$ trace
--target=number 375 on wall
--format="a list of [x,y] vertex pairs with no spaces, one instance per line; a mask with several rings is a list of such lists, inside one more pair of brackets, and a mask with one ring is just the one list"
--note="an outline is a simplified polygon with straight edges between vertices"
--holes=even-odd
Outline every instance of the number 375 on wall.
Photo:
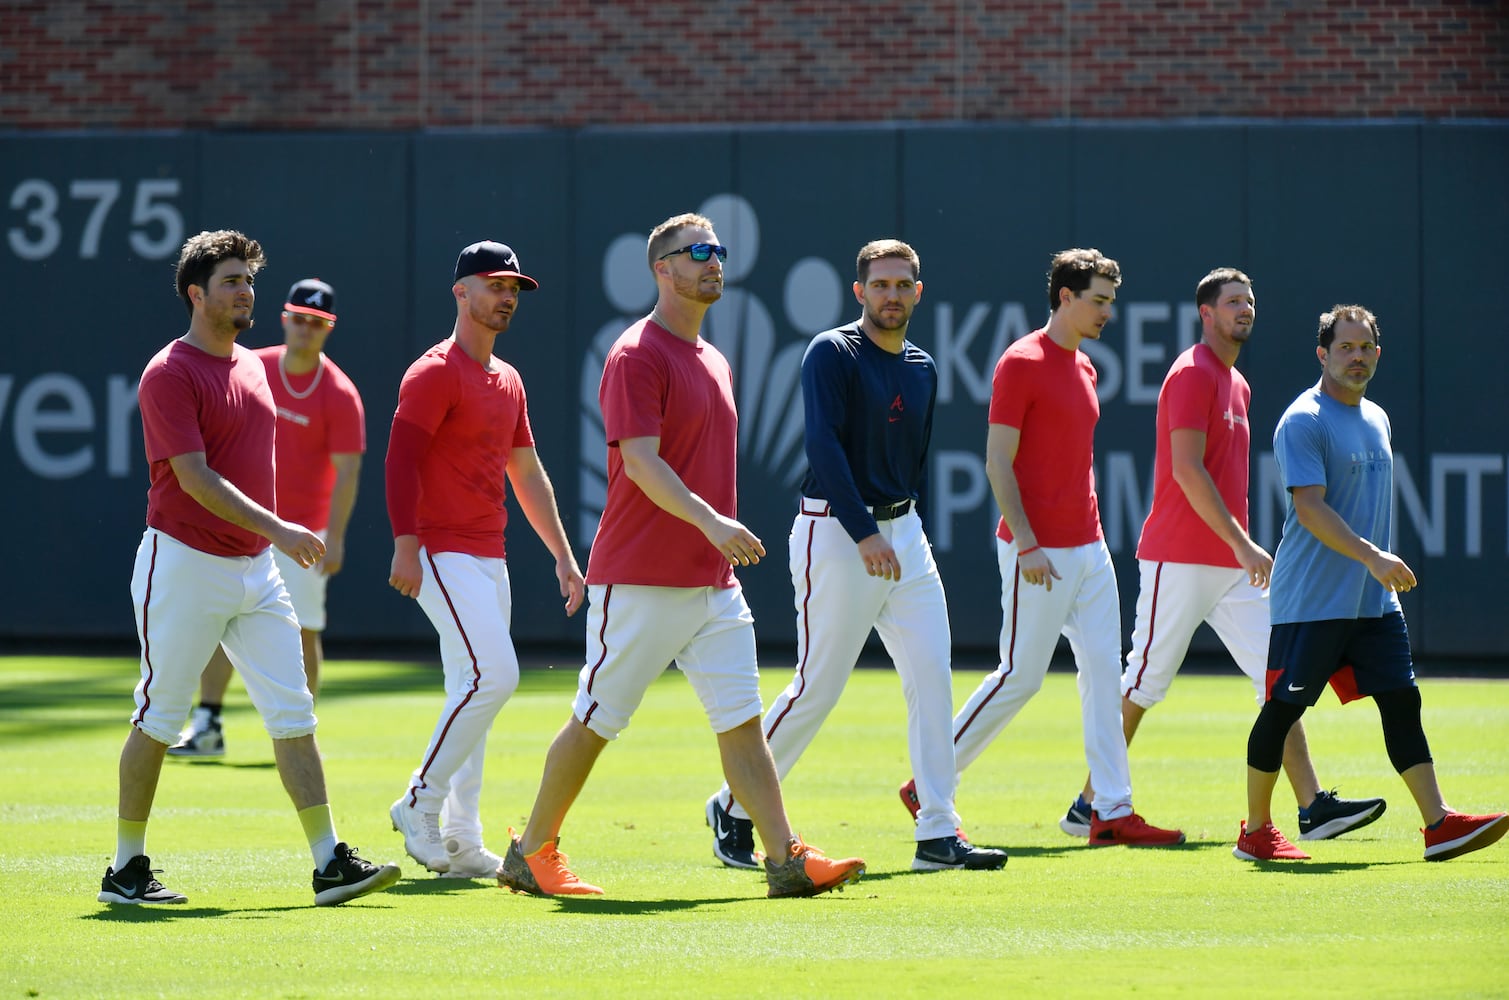
[[[130,208],[129,248],[142,258],[163,259],[177,252],[183,239],[183,217],[174,201],[181,193],[178,179],[145,179],[136,182]],[[10,194],[9,208],[21,214],[21,224],[8,227],[6,235],[10,249],[20,258],[33,261],[46,259],[57,253],[64,239],[64,226],[59,217],[61,198],[57,187],[46,179],[33,178],[20,181]],[[68,183],[67,196],[74,201],[91,203],[79,235],[77,249],[79,259],[98,258],[105,224],[122,191],[122,181],[115,179],[77,179]]]

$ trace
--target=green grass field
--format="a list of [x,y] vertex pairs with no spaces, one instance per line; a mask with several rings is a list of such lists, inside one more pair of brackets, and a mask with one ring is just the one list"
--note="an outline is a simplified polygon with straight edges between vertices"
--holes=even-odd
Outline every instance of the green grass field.
[[[1371,704],[1340,707],[1329,695],[1306,718],[1321,780],[1354,796],[1386,794],[1388,814],[1351,837],[1308,845],[1314,861],[1281,867],[1240,863],[1229,853],[1243,812],[1244,742],[1254,709],[1247,681],[1237,676],[1186,676],[1145,723],[1131,752],[1138,810],[1155,823],[1184,827],[1191,843],[1176,850],[1089,849],[1056,828],[1084,775],[1073,674],[1055,672],[1011,728],[963,775],[958,804],[973,839],[1011,852],[1003,872],[911,873],[911,830],[895,790],[908,775],[900,685],[891,671],[860,670],[817,741],[785,783],[788,813],[811,843],[868,859],[869,874],[849,891],[810,899],[766,901],[760,875],[721,868],[711,856],[702,803],[719,783],[714,740],[687,683],[672,670],[654,687],[627,733],[606,751],[563,833],[575,870],[610,893],[590,900],[516,897],[489,882],[436,879],[408,860],[385,815],[423,748],[441,701],[437,671],[413,664],[337,661],[326,664],[320,735],[339,832],[372,860],[401,860],[407,877],[392,890],[334,909],[312,906],[310,860],[295,816],[278,782],[268,741],[237,683],[226,719],[229,752],[222,762],[167,762],[147,846],[164,882],[191,897],[187,907],[105,907],[94,899],[113,848],[117,761],[137,673],[134,659],[0,658],[0,751],[6,764],[0,832],[0,997],[326,997],[751,995],[780,997],[1025,996],[1503,996],[1509,993],[1509,841],[1444,864],[1424,864],[1418,814],[1388,764]],[[1509,682],[1423,679],[1427,728],[1449,802],[1470,812],[1509,807]],[[568,714],[576,664],[529,672],[493,728],[483,813],[495,851],[528,813],[548,743]],[[765,666],[766,704],[789,677],[785,663]],[[1294,837],[1293,798],[1281,781],[1276,812]],[[961,671],[954,680],[957,705],[981,676]]]

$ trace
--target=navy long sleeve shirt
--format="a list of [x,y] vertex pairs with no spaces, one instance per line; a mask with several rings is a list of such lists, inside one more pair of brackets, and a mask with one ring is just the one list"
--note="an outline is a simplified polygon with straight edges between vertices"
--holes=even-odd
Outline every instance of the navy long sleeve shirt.
[[935,361],[925,351],[906,341],[900,354],[892,354],[872,343],[857,322],[816,335],[803,356],[801,376],[805,421],[805,446],[809,467],[802,484],[803,495],[826,501],[851,538],[857,542],[878,532],[878,524],[866,508],[925,498],[927,477],[926,460],[938,383]]

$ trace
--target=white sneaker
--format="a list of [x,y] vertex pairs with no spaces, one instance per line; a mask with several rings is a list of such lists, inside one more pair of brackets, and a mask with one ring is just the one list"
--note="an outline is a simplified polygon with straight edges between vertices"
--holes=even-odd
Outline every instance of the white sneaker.
[[503,859],[481,845],[465,843],[454,838],[447,838],[445,845],[449,867],[442,877],[471,879],[495,877]]
[[403,835],[406,854],[432,872],[443,873],[449,869],[449,860],[441,840],[438,812],[424,812],[409,806],[402,797],[390,806],[390,818],[394,829]]
[[195,707],[189,723],[181,733],[179,741],[167,749],[167,755],[183,757],[219,757],[225,754],[225,743],[219,719],[213,718],[207,710]]

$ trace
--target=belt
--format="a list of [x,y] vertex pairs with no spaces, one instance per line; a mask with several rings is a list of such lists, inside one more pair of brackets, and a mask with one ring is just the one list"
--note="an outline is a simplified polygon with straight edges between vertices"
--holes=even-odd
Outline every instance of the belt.
[[[877,522],[891,520],[907,515],[913,508],[915,503],[911,498],[903,501],[866,508]],[[800,513],[807,516],[822,517],[831,516],[831,507],[827,501],[803,497],[800,504]]]

